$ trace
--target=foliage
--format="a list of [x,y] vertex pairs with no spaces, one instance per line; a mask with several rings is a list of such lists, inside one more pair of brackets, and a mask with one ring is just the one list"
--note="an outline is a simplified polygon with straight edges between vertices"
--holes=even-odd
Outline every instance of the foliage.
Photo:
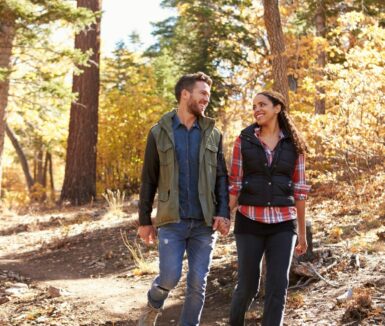
[[160,23],[155,24],[155,35],[159,37],[159,42],[148,52],[153,55],[166,49],[173,53],[174,61],[181,74],[202,71],[211,76],[214,81],[212,88],[211,103],[208,107],[206,112],[209,116],[214,114],[236,90],[237,86],[230,78],[233,71],[249,65],[249,52],[255,50],[256,44],[252,29],[248,29],[252,18],[250,9],[253,2],[246,0],[232,0],[208,1],[196,0],[192,1],[180,0],[165,0],[161,3],[166,7],[175,8],[178,13],[176,17],[171,17]]
[[[42,164],[38,157],[39,153],[48,151],[56,157],[63,158],[66,140],[68,121],[67,113],[71,102],[76,100],[76,94],[72,94],[68,80],[72,72],[80,73],[78,66],[85,65],[90,53],[84,53],[74,50],[71,40],[68,35],[85,28],[95,20],[95,15],[90,11],[84,8],[76,8],[76,3],[72,2],[52,0],[36,1],[29,0],[19,1],[3,0],[0,5],[1,9],[0,19],[13,19],[16,35],[13,44],[13,53],[11,67],[11,72],[3,69],[0,73],[0,79],[10,78],[10,86],[7,111],[7,122],[15,134],[28,161],[37,164]],[[12,156],[13,160],[17,162],[15,154],[8,150],[6,154]]]
[[[100,102],[98,156],[98,194],[103,193],[106,189],[123,190],[128,194],[138,191],[145,143],[148,131],[161,115],[175,105],[173,90],[177,77],[186,72],[203,70],[214,78],[212,111],[216,110],[217,124],[223,131],[226,156],[229,164],[233,141],[241,129],[253,121],[251,106],[253,94],[271,86],[271,58],[263,21],[263,8],[260,1],[222,0],[218,1],[168,0],[162,4],[175,9],[175,16],[155,25],[155,33],[158,37],[158,42],[145,53],[129,50],[126,44],[120,43],[111,57],[104,58],[101,64],[102,80]],[[281,1],[280,8],[285,37],[290,80],[292,84],[290,96],[290,111],[296,123],[307,139],[310,150],[307,159],[309,181],[315,190],[343,183],[346,187],[345,196],[360,194],[360,204],[373,205],[364,198],[366,189],[371,189],[369,198],[384,198],[367,184],[358,186],[357,178],[383,169],[385,152],[384,106],[385,96],[384,6],[381,1],[371,0],[325,1],[327,32],[324,37],[315,36],[314,13],[316,1],[311,0]],[[68,121],[67,112],[69,105],[75,98],[65,80],[76,64],[86,61],[88,55],[71,52],[67,43],[52,37],[63,32],[66,36],[81,25],[81,18],[91,22],[93,17],[78,12],[71,30],[65,17],[56,22],[37,24],[37,19],[28,18],[34,31],[20,27],[16,40],[14,54],[14,69],[11,76],[11,100],[9,107],[8,120],[31,161],[38,151],[48,149],[62,158]],[[326,113],[322,115],[313,115],[317,85],[325,89]],[[320,51],[326,51],[327,61],[321,80],[317,79],[317,58]],[[17,9],[29,13],[35,5]],[[37,8],[42,8],[51,1],[45,0]],[[12,187],[12,182],[5,181],[6,187]],[[380,207],[371,206],[374,211],[381,211]],[[27,13],[19,19],[26,21]]]
[[[327,95],[326,99],[328,108],[326,115],[320,116],[313,115],[309,112],[296,112],[295,115],[305,132],[311,148],[310,158],[315,180],[319,177],[324,178],[327,173],[333,178],[340,179],[352,179],[358,174],[378,164],[382,164],[385,153],[385,131],[383,127],[385,120],[385,113],[383,109],[385,102],[385,72],[384,68],[385,58],[384,53],[378,52],[378,46],[384,42],[385,30],[373,19],[356,12],[351,12],[340,17],[338,21],[339,25],[331,32],[342,39],[349,39],[352,32],[357,33],[357,37],[355,43],[344,48],[330,48],[328,52],[339,51],[345,58],[343,63],[329,63],[325,70],[328,78],[323,81]],[[307,91],[312,90],[311,81]],[[301,100],[296,96],[297,101]],[[322,156],[322,160],[318,159]]]
[[[152,66],[141,61],[136,54],[129,52],[122,43],[116,50],[113,58],[107,58],[103,63],[102,87],[99,117],[98,162],[98,193],[107,189],[123,189],[131,193],[138,191],[141,170],[146,140],[149,130],[159,119],[162,113],[170,109],[167,100],[157,88],[158,79]],[[158,62],[158,66],[162,64]]]

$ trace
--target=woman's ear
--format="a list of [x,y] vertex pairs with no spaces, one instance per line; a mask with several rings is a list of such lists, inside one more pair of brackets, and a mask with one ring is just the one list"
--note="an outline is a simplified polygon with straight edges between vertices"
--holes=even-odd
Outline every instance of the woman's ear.
[[276,114],[279,114],[281,112],[282,108],[281,104],[278,104],[275,106],[274,107]]

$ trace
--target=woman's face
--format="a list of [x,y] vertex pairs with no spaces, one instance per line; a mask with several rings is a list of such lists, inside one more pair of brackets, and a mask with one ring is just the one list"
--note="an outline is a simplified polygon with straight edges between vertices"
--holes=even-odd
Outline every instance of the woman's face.
[[259,95],[256,95],[253,101],[253,110],[254,116],[258,125],[261,126],[273,123],[278,119],[278,114],[281,110],[281,106],[279,105],[274,106],[270,99],[262,94],[257,94]]

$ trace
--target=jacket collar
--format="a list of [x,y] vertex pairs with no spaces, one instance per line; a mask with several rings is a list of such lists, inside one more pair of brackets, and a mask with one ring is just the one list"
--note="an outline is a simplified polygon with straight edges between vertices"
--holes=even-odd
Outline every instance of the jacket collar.
[[[255,135],[255,129],[259,127],[257,123],[255,123],[251,125],[242,130],[241,133],[242,138],[244,138],[249,141],[253,143],[260,144],[259,140],[258,139]],[[285,139],[290,138],[289,134],[285,129],[281,129],[281,135],[280,139]]]
[[[173,110],[163,115],[159,122],[159,125],[163,128],[169,133],[171,134],[172,132],[172,118],[176,115],[177,111],[178,110]],[[207,117],[202,117],[201,115],[198,119],[198,123],[200,128],[204,131],[209,128],[214,126],[215,122],[215,120],[211,118]]]

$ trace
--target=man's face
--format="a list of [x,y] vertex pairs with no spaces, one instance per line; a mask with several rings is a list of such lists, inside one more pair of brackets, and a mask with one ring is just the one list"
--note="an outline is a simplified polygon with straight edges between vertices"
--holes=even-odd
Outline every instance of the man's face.
[[204,112],[206,108],[209,103],[210,97],[210,86],[206,83],[202,81],[197,81],[194,86],[194,87],[190,93],[189,92],[190,96],[187,102],[187,108],[189,113],[191,113],[197,117],[202,116],[204,116]]

